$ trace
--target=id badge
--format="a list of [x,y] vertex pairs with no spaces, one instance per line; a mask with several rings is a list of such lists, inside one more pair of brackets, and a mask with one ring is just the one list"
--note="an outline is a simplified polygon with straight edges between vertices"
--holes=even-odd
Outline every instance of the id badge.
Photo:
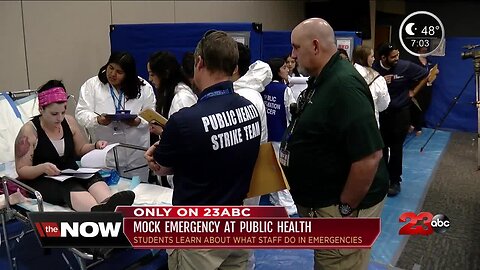
[[280,164],[286,167],[290,166],[289,165],[289,156],[290,154],[288,150],[284,149],[280,149],[279,158]]

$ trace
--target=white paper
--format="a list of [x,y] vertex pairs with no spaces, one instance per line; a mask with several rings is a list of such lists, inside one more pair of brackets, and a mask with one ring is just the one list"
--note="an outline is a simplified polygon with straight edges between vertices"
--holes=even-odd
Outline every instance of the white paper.
[[82,173],[84,174],[67,175],[61,174],[63,175],[51,176],[46,176],[46,177],[62,182],[68,179],[73,177],[81,179],[88,179],[94,176],[94,174],[88,174]]
[[91,151],[84,155],[81,159],[81,165],[82,167],[93,168],[103,168],[107,167],[106,162],[106,157],[108,152],[114,147],[118,145],[119,145],[119,143],[115,143],[107,146],[103,149],[96,149]]
[[99,171],[101,169],[93,168],[80,168],[77,170],[70,169],[62,170],[61,173],[64,174],[93,174]]
[[70,175],[58,175],[56,176],[46,176],[46,177],[62,182],[68,179],[74,177]]

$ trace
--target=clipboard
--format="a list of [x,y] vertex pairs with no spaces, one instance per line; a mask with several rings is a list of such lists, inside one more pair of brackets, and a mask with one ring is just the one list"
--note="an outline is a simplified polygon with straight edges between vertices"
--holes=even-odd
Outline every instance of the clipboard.
[[154,121],[158,123],[162,128],[165,127],[166,124],[168,120],[160,114],[152,109],[146,109],[139,114],[139,116],[148,122]]
[[120,110],[113,114],[106,114],[105,116],[110,119],[114,121],[126,121],[135,119],[138,116],[135,114],[130,114],[130,110]]
[[269,142],[260,145],[259,153],[255,165],[250,184],[249,192],[247,194],[247,198],[259,196],[275,192],[286,189],[290,189],[288,182],[277,158],[271,142]]

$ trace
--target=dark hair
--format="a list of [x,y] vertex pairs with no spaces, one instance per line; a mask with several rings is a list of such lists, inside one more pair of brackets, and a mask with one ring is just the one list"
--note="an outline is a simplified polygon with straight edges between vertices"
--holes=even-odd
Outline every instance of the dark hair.
[[226,33],[227,32],[213,30],[209,30],[204,34],[203,38],[199,41],[195,50],[195,56],[201,56],[205,64],[206,68],[212,72],[220,72],[231,77],[238,63],[238,48],[235,40]]
[[50,80],[38,88],[37,92],[40,93],[47,90],[57,87],[61,87],[62,88],[66,91],[65,87],[62,81],[60,80]]
[[362,66],[367,67],[368,67],[368,58],[370,55],[372,51],[372,49],[368,46],[364,45],[360,45],[356,47],[355,46],[352,57],[352,61],[354,64],[356,63]]
[[240,42],[237,42],[238,52],[239,52],[238,65],[238,69],[239,77],[245,75],[249,68],[251,59],[251,54],[250,50],[247,46]]
[[[295,59],[294,58],[295,62],[295,66],[292,71],[292,74],[294,74],[294,76],[299,77],[300,75],[300,74],[297,68],[297,63]],[[286,63],[289,57],[293,59],[292,55],[291,57],[291,51],[289,54],[284,57],[284,60]]]
[[[183,56],[182,62],[182,66],[181,68],[183,73],[185,77],[189,79],[193,78],[194,74],[194,53],[192,52],[186,52]],[[186,85],[189,85],[190,87],[190,83]]]
[[137,74],[135,61],[132,55],[127,52],[112,52],[106,64],[99,69],[98,76],[102,83],[107,84],[108,82],[106,71],[109,65],[113,63],[119,65],[125,73],[125,77],[121,84],[121,89],[124,93],[127,99],[134,99],[139,97],[141,93],[140,87],[146,84],[139,79]]
[[273,58],[268,61],[268,65],[269,65],[272,72],[272,81],[275,80],[279,81],[280,82],[284,82],[284,79],[280,77],[279,72],[281,67],[285,64],[285,60],[281,58]]
[[172,53],[164,51],[160,51],[155,53],[151,55],[148,61],[150,68],[151,72],[155,74],[160,80],[160,88],[156,90],[157,107],[157,111],[164,116],[168,116],[169,111],[175,92],[174,92],[176,85],[180,82],[190,85],[188,81],[184,76],[181,70],[180,64],[178,62],[176,58]]
[[388,57],[392,51],[397,50],[397,48],[395,45],[388,42],[387,42],[380,44],[377,50],[379,58],[383,56]]
[[348,54],[346,50],[342,48],[337,48],[337,50],[339,53],[340,54],[345,56],[348,61],[350,61]]

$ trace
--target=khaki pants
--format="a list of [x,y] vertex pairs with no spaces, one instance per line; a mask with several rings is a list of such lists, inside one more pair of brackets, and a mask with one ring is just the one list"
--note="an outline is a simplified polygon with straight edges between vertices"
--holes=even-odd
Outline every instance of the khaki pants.
[[[329,250],[314,250],[314,269],[317,270],[344,270],[342,269],[361,270],[368,269],[368,265],[370,258],[370,249],[339,249],[335,250],[331,249]],[[310,213],[315,217],[327,218],[328,217],[333,217],[337,218],[341,216],[338,210],[338,205],[334,205],[322,208],[316,208],[312,209],[297,205],[298,212],[301,217],[310,217]],[[357,210],[352,213],[352,217],[379,217],[383,208],[385,199],[379,203],[367,209]]]
[[170,255],[169,253],[168,264],[169,270],[213,270],[217,269],[226,270],[246,270],[248,259],[250,254],[250,250],[238,249],[239,250],[221,249],[216,250],[204,249],[175,249]]

